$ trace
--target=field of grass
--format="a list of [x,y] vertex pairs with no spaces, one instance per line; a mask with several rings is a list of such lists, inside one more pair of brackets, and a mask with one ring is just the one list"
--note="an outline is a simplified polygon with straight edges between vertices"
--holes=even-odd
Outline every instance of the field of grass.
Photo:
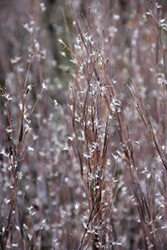
[[22,250],[87,250],[141,250],[145,249],[160,250],[167,249],[167,105],[167,5],[166,1],[120,0],[84,0],[63,1],[59,0],[30,1],[24,0],[0,0],[0,151],[0,250],[15,249]]

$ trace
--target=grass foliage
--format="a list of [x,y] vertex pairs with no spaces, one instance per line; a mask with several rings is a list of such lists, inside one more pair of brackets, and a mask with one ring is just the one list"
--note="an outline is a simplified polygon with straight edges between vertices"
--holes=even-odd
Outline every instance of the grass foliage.
[[[101,1],[89,0],[29,2],[20,0],[20,5],[13,2],[9,7],[4,0],[0,4],[1,33],[0,54],[1,111],[0,116],[0,249],[79,249],[106,249],[119,250],[126,249],[130,250],[149,249],[158,250],[167,248],[167,149],[167,69],[166,58],[167,6],[165,1],[147,1],[137,0]],[[11,18],[7,19],[7,12]]]

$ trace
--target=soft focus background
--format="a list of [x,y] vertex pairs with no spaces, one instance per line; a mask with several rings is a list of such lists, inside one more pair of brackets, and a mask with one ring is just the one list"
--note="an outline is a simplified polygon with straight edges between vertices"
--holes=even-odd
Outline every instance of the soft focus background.
[[96,249],[134,249],[167,249],[167,160],[166,155],[167,139],[167,97],[166,93],[167,79],[167,21],[167,2],[163,0],[156,1],[132,0],[75,0],[71,1],[55,0],[41,1],[33,0],[0,0],[0,88],[1,92],[0,107],[0,249]]

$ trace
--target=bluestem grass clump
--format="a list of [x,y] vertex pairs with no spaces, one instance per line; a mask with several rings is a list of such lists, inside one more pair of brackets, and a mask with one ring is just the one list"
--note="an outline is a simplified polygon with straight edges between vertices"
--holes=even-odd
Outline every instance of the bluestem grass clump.
[[[160,34],[161,24],[164,20],[159,21],[161,5],[153,4],[150,11],[140,17],[140,21],[133,20],[134,31],[129,20],[129,32],[132,32],[132,41],[128,44],[129,58],[125,51],[120,54],[121,50],[114,42],[120,38],[119,29],[112,24],[121,17],[116,15],[108,26],[103,30],[97,16],[91,24],[87,22],[87,33],[81,28],[72,5],[69,8],[73,17],[77,32],[76,42],[72,49],[73,75],[74,80],[69,89],[70,104],[73,132],[73,139],[70,141],[77,159],[82,181],[88,197],[88,213],[84,231],[78,249],[84,249],[92,245],[92,249],[119,249],[124,248],[161,249],[167,244],[161,241],[164,236],[162,232],[166,224],[162,219],[165,215],[165,203],[161,206],[164,195],[165,187],[162,183],[166,175],[167,160],[164,143],[165,134],[165,127],[161,123],[160,112],[164,113],[162,121],[166,123],[166,117],[161,104],[165,98],[165,75],[166,69],[164,49]],[[145,37],[139,36],[142,28],[145,35],[149,28],[145,30],[142,21],[149,22],[147,17],[151,15],[158,38],[152,45],[152,52],[154,52],[154,67],[151,54],[147,59],[151,71],[155,73],[154,77],[149,77],[154,81],[151,86],[144,83],[148,76],[147,67],[140,64],[146,62],[142,57],[149,45]],[[153,87],[160,94],[155,97],[157,116],[151,109],[152,102],[149,97]],[[154,34],[149,32],[150,39],[155,39]],[[114,47],[118,57],[114,58],[115,52],[111,52]],[[159,74],[159,69],[164,70],[163,75]],[[108,20],[100,16],[104,23]],[[160,45],[162,54],[158,51]]]
[[[155,1],[144,4],[140,1],[107,1],[103,2],[91,0],[81,1],[75,0],[64,5],[63,1],[34,2],[29,5],[21,0],[17,14],[20,12],[17,28],[23,32],[18,33],[10,20],[15,20],[11,11],[9,20],[1,26],[4,30],[0,47],[0,65],[5,73],[5,82],[1,82],[1,105],[4,112],[0,112],[0,187],[0,249],[137,249],[166,249],[166,165],[166,47],[165,40],[166,36],[165,3],[161,6]],[[9,42],[15,47],[6,54]],[[27,62],[31,64],[26,75]],[[22,15],[26,9],[29,15]],[[0,16],[1,20],[5,16],[5,12]],[[61,26],[63,19],[65,25]],[[33,50],[33,60],[31,65],[32,55]]]

